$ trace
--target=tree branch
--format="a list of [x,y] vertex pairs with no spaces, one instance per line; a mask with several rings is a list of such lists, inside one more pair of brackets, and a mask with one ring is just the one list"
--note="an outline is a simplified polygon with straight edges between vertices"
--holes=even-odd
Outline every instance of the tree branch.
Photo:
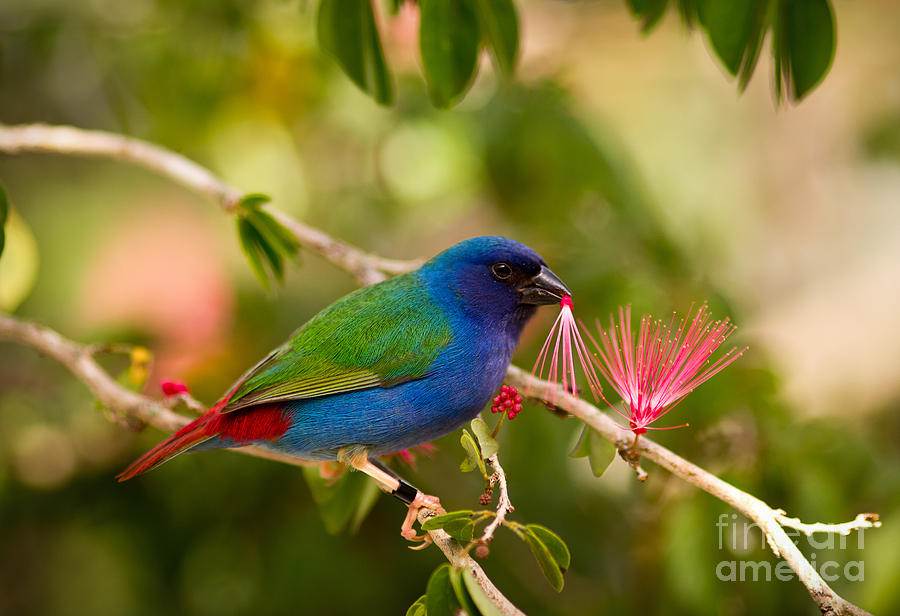
[[[167,177],[173,181],[218,203],[226,213],[233,213],[245,193],[231,186],[203,167],[181,155],[146,141],[103,131],[86,130],[73,127],[36,124],[11,126],[0,124],[0,152],[11,154],[31,152],[103,157],[131,163]],[[334,238],[320,230],[302,223],[273,208],[266,209],[295,235],[303,247],[321,255],[353,276],[362,286],[385,280],[388,275],[394,275],[415,269],[421,264],[422,260],[398,260],[382,258]]]
[[[167,177],[216,201],[227,212],[232,212],[243,194],[195,163],[173,152],[147,142],[110,133],[44,125],[0,126],[0,152],[15,153],[30,151],[107,157],[137,164]],[[786,533],[783,526],[811,532],[841,532],[850,528],[865,528],[880,525],[872,516],[841,525],[806,525],[733,486],[648,439],[641,438],[636,453],[732,506],[760,526],[775,554],[785,560],[805,586],[823,614],[830,616],[869,616],[867,612],[840,597],[828,586]],[[77,344],[44,327],[0,315],[0,338],[22,342],[58,360],[89,387],[103,404],[121,414],[138,418],[171,433],[190,421],[160,404],[120,386]],[[353,275],[362,284],[370,284],[417,267],[422,262],[384,259],[336,239],[270,208],[270,212],[297,237],[301,244]],[[441,530],[430,531],[435,543],[454,566],[470,568],[481,586],[504,614],[521,614],[493,585],[476,562],[467,555],[462,547]],[[622,439],[622,429],[609,417],[592,404],[568,394],[560,388],[555,399],[555,405],[577,417],[622,449],[629,446]],[[533,377],[516,366],[510,366],[506,377],[522,391],[552,391],[552,385]],[[301,461],[256,447],[243,447],[236,451],[302,466]],[[424,510],[420,514],[420,523],[434,513]]]
[[[101,403],[119,418],[137,419],[169,433],[174,432],[193,420],[173,411],[164,404],[125,388],[113,379],[93,358],[96,348],[92,345],[81,345],[64,337],[50,328],[0,313],[0,340],[17,342],[30,347],[60,363],[88,387]],[[430,531],[433,541],[455,567],[469,569],[477,582],[505,616],[514,616],[523,614],[494,585],[477,562],[466,553],[465,549],[441,529]],[[298,466],[306,466],[318,464],[281,454],[258,446],[248,446],[230,450],[245,454]],[[435,513],[428,510],[421,510],[419,520],[423,521]]]
[[807,524],[802,522],[797,518],[788,518],[783,510],[775,510],[776,518],[781,526],[795,529],[801,532],[808,537],[817,532],[826,533],[833,533],[843,535],[848,535],[855,530],[863,530],[869,528],[876,528],[881,527],[881,522],[877,513],[859,513],[854,520],[848,522],[837,524],[817,523]]
[[[785,560],[807,589],[823,615],[836,616],[871,616],[868,612],[845,600],[830,588],[782,528],[784,511],[774,509],[759,499],[733,486],[649,439],[642,436],[637,447],[637,453],[671,472],[675,475],[727,503],[755,522],[763,531],[773,552]],[[623,430],[614,420],[587,401],[572,396],[559,387],[556,396],[556,405],[589,425],[605,438],[621,448],[631,445],[622,441]],[[510,366],[507,375],[508,381],[522,391],[545,392],[554,385],[536,378],[516,366]]]
[[508,514],[515,510],[509,498],[507,481],[505,473],[499,462],[498,454],[495,453],[486,460],[494,470],[489,480],[491,488],[498,484],[499,489],[498,504],[496,510],[496,514],[491,522],[487,524],[481,536],[477,541],[484,544],[488,543],[493,540],[493,535],[497,528],[503,524]]

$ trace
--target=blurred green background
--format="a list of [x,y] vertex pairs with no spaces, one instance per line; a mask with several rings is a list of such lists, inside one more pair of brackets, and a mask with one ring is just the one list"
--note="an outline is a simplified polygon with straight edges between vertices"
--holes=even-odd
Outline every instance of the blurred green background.
[[[486,58],[474,87],[454,111],[436,111],[428,100],[417,63],[415,12],[382,22],[386,52],[399,82],[396,106],[382,109],[355,88],[315,44],[314,4],[289,0],[5,0],[0,6],[0,123],[64,123],[137,135],[191,156],[243,190],[268,193],[277,207],[366,249],[397,258],[425,257],[467,236],[490,233],[512,236],[535,247],[573,290],[581,318],[602,317],[622,303],[662,316],[708,298],[716,315],[730,315],[741,328],[734,340],[751,351],[680,404],[669,420],[692,427],[652,435],[669,448],[804,521],[846,521],[863,511],[880,511],[886,525],[831,551],[799,543],[818,562],[864,562],[864,581],[835,580],[837,592],[875,613],[900,613],[900,378],[900,267],[900,4],[872,0],[836,5],[839,51],[821,88],[795,108],[776,110],[766,74],[771,68],[766,55],[746,93],[740,96],[697,34],[688,34],[673,13],[647,38],[621,2],[520,1],[523,52],[513,84],[496,79]],[[0,614],[404,614],[443,557],[435,549],[413,554],[397,533],[404,509],[382,496],[357,535],[328,535],[298,469],[222,451],[184,457],[136,481],[117,485],[113,475],[164,435],[150,428],[138,436],[110,422],[78,380],[29,349],[0,345]],[[45,323],[78,340],[138,342],[157,356],[148,392],[163,378],[186,380],[199,399],[210,403],[244,370],[319,309],[353,288],[352,278],[305,251],[276,295],[263,292],[241,255],[231,218],[182,188],[126,164],[53,156],[0,156],[0,177],[16,210],[0,268],[0,308]],[[582,459],[567,458],[581,426],[531,406],[502,433],[502,453],[518,520],[545,524],[566,538],[574,558],[561,596],[546,584],[524,545],[507,533],[498,538],[484,567],[503,592],[530,614],[813,614],[816,608],[797,580],[725,582],[715,576],[721,560],[776,561],[762,546],[720,545],[716,521],[733,510],[654,467],[643,485],[618,461],[598,480]],[[458,473],[459,437],[449,436],[405,475],[451,508],[474,508],[482,487],[475,477]],[[529,368],[555,314],[547,309],[527,330],[515,361]]]

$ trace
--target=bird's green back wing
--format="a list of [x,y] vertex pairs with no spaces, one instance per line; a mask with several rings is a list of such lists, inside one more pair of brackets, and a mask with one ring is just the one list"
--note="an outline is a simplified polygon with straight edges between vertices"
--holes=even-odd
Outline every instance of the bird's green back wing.
[[360,289],[339,300],[315,316],[295,333],[291,339],[244,375],[221,412],[228,412],[260,404],[318,397],[376,387],[387,387],[426,376],[430,365],[452,339],[452,329],[441,309],[433,302],[413,272],[379,284]]

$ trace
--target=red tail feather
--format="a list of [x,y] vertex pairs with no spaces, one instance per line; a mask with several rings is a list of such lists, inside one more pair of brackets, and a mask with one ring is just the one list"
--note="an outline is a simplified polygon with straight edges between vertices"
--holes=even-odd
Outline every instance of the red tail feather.
[[210,417],[214,413],[210,412],[185,426],[171,437],[162,442],[139,458],[116,477],[120,483],[143,473],[149,471],[182,452],[214,436],[208,432],[207,427]]

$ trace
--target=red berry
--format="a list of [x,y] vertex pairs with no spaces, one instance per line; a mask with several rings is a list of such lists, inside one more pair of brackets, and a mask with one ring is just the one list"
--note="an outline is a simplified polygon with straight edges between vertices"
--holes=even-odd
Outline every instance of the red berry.
[[182,382],[165,380],[160,382],[160,386],[165,396],[173,396],[182,393],[188,393],[188,387]]
[[515,404],[513,408],[516,413],[522,412],[523,406],[522,404]]
[[514,399],[516,403],[521,403],[523,402],[523,398],[522,396],[517,394]]

